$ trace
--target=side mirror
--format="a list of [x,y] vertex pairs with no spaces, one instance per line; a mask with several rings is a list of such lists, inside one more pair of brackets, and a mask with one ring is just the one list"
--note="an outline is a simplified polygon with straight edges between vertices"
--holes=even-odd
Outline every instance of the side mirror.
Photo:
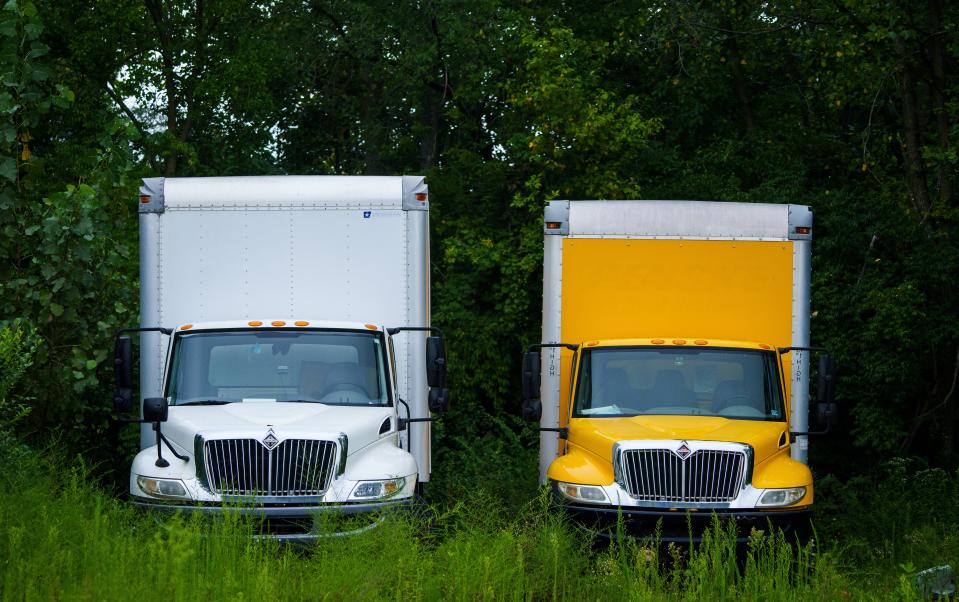
[[125,414],[131,412],[133,405],[132,376],[132,340],[125,336],[116,338],[114,353],[114,361],[116,388],[114,396],[114,411],[119,414]]
[[522,415],[524,420],[531,422],[537,422],[541,419],[542,411],[542,402],[538,399],[527,399],[523,401],[522,408]]
[[131,389],[133,377],[132,372],[132,340],[128,337],[125,336],[116,338],[114,353],[114,361],[116,386],[121,389]]
[[143,420],[146,422],[165,422],[168,418],[168,403],[165,397],[144,398],[143,407]]
[[450,393],[448,388],[434,388],[436,387],[430,389],[428,396],[428,405],[431,412],[440,413],[447,411],[450,405]]
[[426,360],[427,380],[429,387],[446,388],[447,372],[447,363],[444,338],[436,336],[431,336],[426,338]]
[[[530,400],[539,399],[540,395],[541,381],[541,357],[539,352],[531,351],[523,354],[523,362],[522,389],[524,402]],[[524,404],[524,416],[526,415],[525,406]],[[540,419],[537,416],[536,420]]]
[[819,356],[818,375],[818,392],[817,401],[821,404],[834,404],[835,396],[835,365],[831,356],[825,355]]
[[830,430],[834,428],[838,421],[838,404],[833,402],[827,403],[820,402],[816,404],[817,417],[819,424],[826,430]]

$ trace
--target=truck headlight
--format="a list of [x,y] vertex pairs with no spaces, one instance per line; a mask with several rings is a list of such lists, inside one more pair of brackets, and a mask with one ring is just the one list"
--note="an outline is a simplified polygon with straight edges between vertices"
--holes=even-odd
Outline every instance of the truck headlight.
[[576,484],[561,482],[557,482],[557,487],[560,493],[570,499],[590,503],[604,503],[609,501],[603,489],[597,486]]
[[806,487],[801,487],[776,489],[769,489],[764,492],[756,506],[758,507],[771,507],[788,506],[797,503],[805,497],[806,491]]
[[405,477],[374,481],[360,481],[354,488],[350,497],[353,499],[372,499],[389,497],[403,490],[406,484]]
[[173,479],[164,479],[141,476],[137,476],[137,483],[140,489],[151,496],[159,498],[186,499],[192,499],[181,480]]

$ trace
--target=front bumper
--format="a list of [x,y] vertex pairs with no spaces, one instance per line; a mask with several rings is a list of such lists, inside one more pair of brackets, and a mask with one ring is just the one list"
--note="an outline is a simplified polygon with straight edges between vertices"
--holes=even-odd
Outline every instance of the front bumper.
[[[167,503],[135,497],[130,504],[140,509],[165,514],[183,513],[215,516],[230,512],[254,519],[257,529],[255,537],[264,537],[289,542],[308,542],[323,538],[356,535],[379,525],[389,512],[413,507],[415,498],[414,497],[376,502],[305,505],[249,505],[226,506],[218,504],[187,504]],[[366,525],[340,531],[329,531],[322,528],[324,521],[331,518],[346,517],[358,517],[370,515]]]
[[805,541],[811,532],[810,520],[812,508],[761,511],[737,509],[707,509],[695,511],[691,509],[664,510],[658,509],[638,509],[619,506],[561,503],[568,516],[580,526],[601,538],[615,539],[619,535],[641,538],[657,538],[661,542],[699,543],[702,539],[702,535],[713,523],[714,515],[724,527],[732,519],[736,525],[737,542],[744,543],[751,537],[767,534],[774,530],[781,530],[789,541],[796,540]]

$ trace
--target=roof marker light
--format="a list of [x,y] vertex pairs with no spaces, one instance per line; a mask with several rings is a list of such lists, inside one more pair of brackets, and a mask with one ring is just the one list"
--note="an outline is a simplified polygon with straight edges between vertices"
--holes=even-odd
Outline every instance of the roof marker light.
[[139,198],[139,202],[142,204],[149,204],[151,201],[151,196],[147,195],[140,195]]
[[378,326],[374,324],[370,324],[368,323],[364,325],[367,329],[374,330],[378,330]]
[[585,345],[588,347],[593,347],[597,345],[598,345],[598,341],[590,341],[585,343]]
[[672,341],[672,344],[677,345],[684,345],[686,344],[686,340],[682,339],[676,339]]
[[763,349],[771,349],[771,347],[767,344],[760,344],[759,346]]
[[308,326],[311,324],[307,321],[296,321],[295,323],[294,321],[295,326],[303,327]]
[[250,321],[249,320],[248,325],[252,327],[258,327],[263,325],[262,321]]
[[286,321],[273,321],[272,320],[271,325],[275,327],[281,327],[286,325]]
[[561,222],[549,221],[551,222],[546,222],[545,225],[546,229],[551,230],[556,230],[561,228]]
[[795,229],[795,233],[798,234],[803,234],[803,235],[812,233],[811,232],[811,227],[807,226],[797,226]]
[[192,328],[193,326],[193,324],[185,324],[180,327],[180,330],[188,330]]
[[665,343],[666,342],[662,339],[655,339],[651,340],[651,343],[655,345],[660,345]]
[[694,344],[699,345],[707,345],[709,341],[700,339],[701,340],[696,340],[695,339]]
[[427,201],[428,195],[427,193],[421,193],[423,192],[419,193],[415,193],[414,198],[418,201],[423,202]]

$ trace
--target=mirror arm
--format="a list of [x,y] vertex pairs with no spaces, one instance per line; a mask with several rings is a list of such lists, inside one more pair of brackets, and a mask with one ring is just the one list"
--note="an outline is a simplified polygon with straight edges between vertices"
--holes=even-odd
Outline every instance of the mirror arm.
[[157,434],[158,459],[155,464],[158,467],[168,467],[169,463],[162,456],[161,442],[166,444],[173,455],[185,462],[189,462],[189,457],[178,453],[167,438],[162,434],[159,422],[138,419],[124,418],[121,417],[115,421],[120,424],[153,424],[153,429]]
[[435,422],[439,421],[439,417],[431,417],[427,418],[399,418],[399,431],[405,430],[407,426],[411,423]]
[[189,457],[178,453],[166,437],[162,433],[160,429],[160,423],[156,422],[154,426],[157,436],[158,458],[155,465],[159,467],[166,467],[170,465],[162,456],[160,443],[162,442],[166,444],[174,456],[185,462],[189,462]]
[[431,326],[426,327],[406,326],[396,327],[386,328],[386,332],[392,336],[404,331],[423,332],[430,332],[435,334],[440,337],[444,337],[442,330],[437,327]]
[[831,432],[831,427],[827,424],[826,428],[820,431],[808,431],[802,432],[794,431],[790,431],[790,443],[795,443],[797,436],[816,436],[825,435]]
[[549,427],[540,427],[535,430],[542,432],[557,432],[560,438],[566,440],[568,438],[569,427],[561,427],[557,428]]
[[787,347],[780,347],[776,349],[780,355],[788,353],[792,351],[826,352],[829,350],[824,347],[800,346],[791,346]]
[[159,332],[165,335],[171,335],[174,329],[162,327],[138,327],[136,328],[128,328],[120,329],[117,333],[115,338],[123,334],[129,333],[140,332]]
[[539,344],[534,344],[529,346],[527,350],[528,352],[532,352],[538,349],[547,348],[558,348],[560,347],[565,348],[571,351],[576,351],[580,346],[576,344],[560,343],[541,343]]

